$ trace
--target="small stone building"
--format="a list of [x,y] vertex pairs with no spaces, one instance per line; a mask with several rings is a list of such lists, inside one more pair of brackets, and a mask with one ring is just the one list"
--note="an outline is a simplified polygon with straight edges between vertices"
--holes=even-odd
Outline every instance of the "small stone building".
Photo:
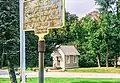
[[78,55],[80,55],[76,48],[73,46],[66,46],[60,45],[62,46],[59,46],[57,50],[53,51],[54,52],[50,55],[53,57],[53,67],[56,68],[62,68],[64,70],[67,68],[74,68],[79,67],[78,64]]
[[120,57],[118,57],[117,61],[117,65],[120,66]]

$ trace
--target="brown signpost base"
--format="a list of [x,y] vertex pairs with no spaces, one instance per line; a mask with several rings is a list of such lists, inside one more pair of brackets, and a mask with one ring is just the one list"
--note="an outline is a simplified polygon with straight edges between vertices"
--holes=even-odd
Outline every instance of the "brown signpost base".
[[44,83],[44,59],[45,45],[45,41],[43,39],[42,41],[38,41],[38,47],[39,61],[39,83]]

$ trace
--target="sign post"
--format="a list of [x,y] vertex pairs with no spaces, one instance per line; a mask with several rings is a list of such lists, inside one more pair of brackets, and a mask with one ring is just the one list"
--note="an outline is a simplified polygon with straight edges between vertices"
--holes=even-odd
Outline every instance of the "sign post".
[[39,83],[44,83],[44,59],[45,45],[45,41],[43,40],[39,40],[38,43],[38,47],[39,61]]
[[44,57],[45,47],[45,43],[44,36],[48,34],[49,33],[49,29],[56,28],[60,28],[64,26],[65,22],[65,1],[63,0],[24,0],[24,29],[22,30],[27,31],[34,31],[35,33],[39,38],[38,42],[38,46],[39,62],[39,83],[44,83]]

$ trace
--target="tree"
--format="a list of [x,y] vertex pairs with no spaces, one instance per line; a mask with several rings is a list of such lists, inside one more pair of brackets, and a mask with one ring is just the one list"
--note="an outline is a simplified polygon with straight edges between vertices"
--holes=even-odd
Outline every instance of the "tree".
[[33,67],[37,67],[38,65],[38,49],[37,45],[38,41],[38,37],[34,35],[34,32],[26,32],[26,36],[25,34],[26,38],[26,65],[27,69],[28,67],[32,68]]
[[120,54],[120,0],[117,0],[115,6],[116,10],[114,14],[113,15],[113,25],[114,25],[112,30],[113,30],[112,36],[114,37],[111,39],[112,41],[111,47],[112,53],[114,57],[114,66],[116,69],[117,65],[117,59]]
[[[118,11],[118,6],[116,4],[119,2],[116,0],[95,0],[100,7],[99,10],[102,15],[102,19],[103,18],[101,22],[101,26],[105,27],[104,28],[104,39],[106,43],[106,67],[108,67],[108,60],[109,56],[111,53],[112,51],[112,54],[115,50],[116,49],[120,49],[118,48],[113,48],[115,49],[113,50],[111,50],[113,45],[115,47],[116,47],[117,44],[118,46],[118,41],[115,40],[119,40],[119,36],[118,36],[120,29],[119,31],[119,27],[118,24],[119,26],[118,17],[119,19],[118,15],[119,15],[117,11]],[[117,36],[111,35],[113,34],[117,34]],[[115,46],[115,43],[112,42],[116,42],[116,44]]]
[[19,38],[18,36],[19,32],[18,34],[19,28],[18,30],[19,24],[19,7],[18,3],[19,4],[18,0],[1,0],[0,3],[0,34],[1,32],[0,37],[0,42],[2,49],[1,47],[2,51],[2,55],[6,56],[7,57],[6,61],[7,59],[9,74],[11,82],[12,83],[17,83],[16,77],[14,69],[14,61],[13,63],[15,55],[18,55],[19,45]]
[[[101,51],[101,49],[104,47],[102,45],[103,41],[101,28],[99,23],[99,19],[94,19],[96,18],[92,17],[96,15],[91,16],[87,15],[89,16],[84,17],[84,23],[83,27],[86,29],[87,33],[86,37],[85,35],[86,41],[86,47],[84,47],[88,49],[86,50],[87,52],[88,57],[89,55],[93,55],[96,56],[98,67],[101,67],[100,63]],[[92,14],[95,12],[90,13]]]

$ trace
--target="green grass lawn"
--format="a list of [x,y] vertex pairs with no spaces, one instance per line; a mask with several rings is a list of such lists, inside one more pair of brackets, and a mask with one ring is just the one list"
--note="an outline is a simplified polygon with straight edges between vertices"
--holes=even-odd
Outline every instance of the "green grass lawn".
[[[88,68],[76,68],[70,69],[66,69],[65,72],[73,72],[86,73],[120,73],[120,68],[108,67],[109,68],[104,67],[98,68],[100,67],[92,67]],[[25,71],[27,72],[31,72],[31,69],[29,68]],[[36,69],[38,72],[38,68],[32,68],[32,72],[33,71]],[[59,69],[61,70],[56,70],[59,71],[61,72],[63,70]],[[52,69],[52,71],[53,71],[53,70]]]
[[[76,68],[70,69],[66,69],[65,72],[73,72],[86,73],[120,73],[120,68],[108,67],[109,68],[103,67],[100,68],[96,67],[93,67],[89,68]],[[36,67],[34,68],[28,68],[27,67],[26,72],[37,71],[38,71],[38,68]],[[61,72],[63,70],[56,70]],[[20,68],[18,68],[18,71],[20,71]],[[4,69],[5,69],[5,68],[4,67]],[[7,68],[6,69],[7,71]]]
[[[76,68],[70,69],[66,69],[65,72],[73,72],[86,73],[120,73],[120,68],[108,67],[109,68],[103,67],[100,68],[96,67],[93,67],[89,68]],[[31,69],[29,68],[25,71],[27,72],[31,72]],[[38,68],[33,68],[32,71],[34,71],[36,69],[38,72]],[[59,71],[61,72],[63,70],[59,69],[61,70],[56,70]],[[52,69],[52,71],[53,71],[53,70]]]
[[66,69],[66,72],[74,72],[87,73],[120,73],[120,68],[107,67],[109,68],[104,67],[98,68],[99,67],[95,67],[93,68],[78,68],[70,69]]
[[[101,78],[102,79],[95,78],[97,79],[93,78],[45,78],[45,83],[120,83],[120,79],[103,79]],[[38,79],[36,78],[29,78],[28,80],[27,78],[27,83],[38,83]],[[0,83],[10,83],[9,79],[5,78],[0,78]],[[19,83],[19,82],[18,81],[18,83]]]

